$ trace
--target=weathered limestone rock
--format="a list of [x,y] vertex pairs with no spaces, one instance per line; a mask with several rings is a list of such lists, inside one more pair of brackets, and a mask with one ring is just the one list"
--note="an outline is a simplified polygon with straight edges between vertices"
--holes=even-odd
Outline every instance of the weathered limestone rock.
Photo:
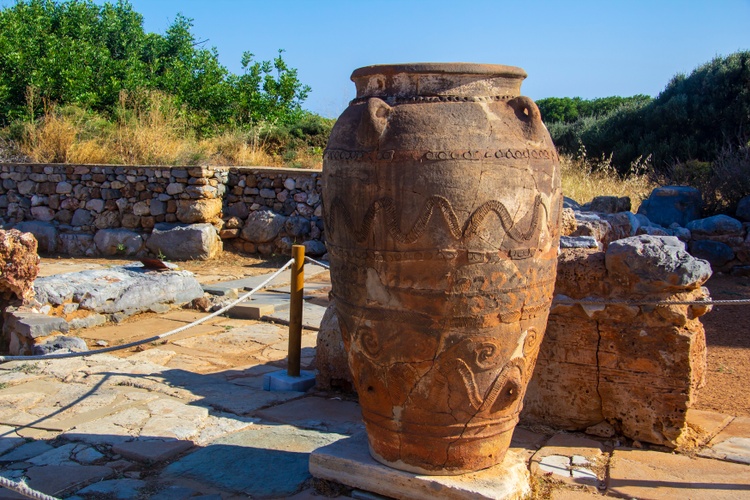
[[702,206],[702,196],[698,189],[685,186],[667,186],[654,189],[648,198],[642,202],[637,212],[646,216],[653,222],[662,226],[668,227],[675,222],[684,227],[687,223],[700,217]]
[[735,254],[731,247],[726,244],[719,241],[705,240],[696,240],[690,242],[689,248],[691,255],[709,262],[714,269],[720,270],[735,258]]
[[44,355],[59,352],[78,352],[89,351],[86,342],[82,339],[78,337],[62,336],[56,336],[47,340],[43,343],[37,344],[33,346],[32,355]]
[[576,226],[576,230],[569,235],[572,236],[589,236],[594,238],[603,245],[606,246],[612,238],[612,226],[603,216],[590,212],[575,212]]
[[3,335],[8,341],[8,350],[13,355],[24,355],[31,354],[36,341],[43,342],[51,335],[64,333],[69,331],[70,327],[65,319],[31,312],[11,307],[4,312]]
[[207,260],[216,256],[223,248],[221,241],[215,228],[210,224],[193,224],[189,225],[179,224],[160,223],[155,225],[154,229],[146,244],[147,248],[155,255],[161,255],[168,260]]
[[24,232],[33,234],[38,243],[38,251],[44,253],[52,253],[55,251],[57,243],[58,231],[52,223],[40,221],[23,221],[15,226],[15,229]]
[[741,221],[725,215],[716,215],[707,218],[694,220],[688,223],[686,227],[690,230],[694,238],[699,239],[720,235],[726,235],[743,236],[743,227]]
[[562,212],[561,235],[564,236],[568,236],[573,234],[577,228],[577,224],[574,211],[570,208],[564,208]]
[[619,285],[636,293],[641,293],[690,290],[701,286],[711,275],[710,265],[706,261],[694,258],[686,251],[684,242],[675,237],[669,236],[662,237],[645,235],[641,235],[615,241],[610,244],[606,253],[606,265],[609,277]]
[[[527,392],[522,420],[570,430],[584,430],[589,427],[600,428],[606,423],[629,438],[672,447],[678,447],[687,428],[686,412],[703,380],[706,360],[704,330],[698,318],[710,309],[705,305],[652,305],[654,301],[703,301],[708,295],[701,286],[710,276],[710,268],[706,262],[694,258],[685,252],[683,243],[673,237],[657,237],[641,235],[612,242],[606,252],[582,249],[562,250],[559,260],[554,303],[534,375]],[[614,303],[600,304],[595,301],[606,301]]]
[[611,238],[613,240],[634,236],[638,233],[641,223],[636,215],[629,211],[623,211],[618,213],[608,214],[604,217],[609,223],[612,231]]
[[196,223],[203,223],[208,222],[218,217],[221,213],[222,203],[221,199],[215,198],[209,199],[187,200],[178,200],[176,216],[180,222],[191,224]]
[[88,234],[65,233],[58,236],[58,251],[64,254],[75,256],[90,256],[96,254],[96,249],[92,235]]
[[97,232],[94,237],[94,241],[99,252],[105,255],[135,255],[144,247],[143,239],[138,233],[124,229],[102,229]]
[[629,197],[605,196],[596,196],[591,202],[589,209],[590,211],[599,213],[612,214],[620,212],[630,211],[631,207],[631,201]]
[[318,240],[309,240],[302,243],[305,248],[305,254],[313,256],[320,256],[324,255],[327,251],[325,244]]
[[33,297],[33,283],[39,271],[40,258],[37,254],[37,241],[31,233],[23,233],[17,230],[0,230],[0,296],[7,301],[12,298],[24,300]]
[[98,270],[91,270],[45,277],[37,279],[34,285],[38,301],[43,304],[47,303],[56,306],[72,302],[77,303],[79,308],[105,314],[120,312],[134,312],[148,310],[156,303],[184,304],[204,295],[202,288],[192,273],[185,271],[148,272],[139,265]]
[[241,233],[241,237],[246,240],[256,243],[262,243],[269,242],[275,239],[286,223],[287,218],[283,215],[277,214],[269,210],[259,210],[250,214]]
[[750,196],[744,196],[739,202],[735,214],[736,218],[744,222],[750,222]]
[[563,199],[563,206],[564,208],[568,208],[572,210],[579,211],[582,209],[581,205],[576,201],[571,198],[564,196]]

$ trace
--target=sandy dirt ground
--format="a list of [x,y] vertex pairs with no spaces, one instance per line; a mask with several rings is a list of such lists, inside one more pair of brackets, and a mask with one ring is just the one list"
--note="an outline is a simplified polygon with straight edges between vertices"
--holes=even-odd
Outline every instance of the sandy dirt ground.
[[[716,411],[737,416],[750,416],[750,305],[714,306],[712,311],[701,318],[706,331],[708,368],[706,376],[706,386],[698,392],[696,408]],[[750,277],[734,277],[718,274],[711,278],[707,284],[713,299],[743,299],[750,298]]]

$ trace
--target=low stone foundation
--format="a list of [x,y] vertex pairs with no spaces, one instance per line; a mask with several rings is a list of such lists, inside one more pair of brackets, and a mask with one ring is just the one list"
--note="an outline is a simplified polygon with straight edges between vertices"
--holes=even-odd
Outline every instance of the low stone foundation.
[[[696,391],[704,382],[706,351],[704,331],[698,318],[711,308],[705,305],[654,305],[658,301],[701,301],[709,297],[702,285],[712,273],[707,262],[692,257],[685,250],[685,244],[675,237],[642,235],[610,242],[606,251],[595,248],[561,249],[554,301],[534,374],[528,388],[521,417],[524,422],[544,424],[557,429],[582,430],[605,438],[618,434],[637,440],[677,448],[689,434],[685,416],[694,399]],[[327,389],[351,390],[351,379],[333,305],[328,309],[320,330],[317,347],[318,386]],[[592,301],[612,301],[616,304],[586,304]]]
[[[686,414],[694,399],[696,390],[703,385],[706,366],[706,347],[703,327],[698,318],[710,309],[706,305],[655,305],[648,302],[667,301],[700,301],[710,298],[701,286],[710,275],[710,269],[705,262],[694,259],[684,252],[684,245],[672,238],[672,247],[666,246],[663,238],[640,236],[612,243],[607,252],[588,249],[564,249],[559,259],[555,302],[552,307],[534,375],[528,387],[521,419],[528,423],[542,423],[558,429],[583,430],[604,437],[620,434],[636,440],[673,447],[679,446],[687,431]],[[598,300],[615,303],[605,305],[585,303]]]

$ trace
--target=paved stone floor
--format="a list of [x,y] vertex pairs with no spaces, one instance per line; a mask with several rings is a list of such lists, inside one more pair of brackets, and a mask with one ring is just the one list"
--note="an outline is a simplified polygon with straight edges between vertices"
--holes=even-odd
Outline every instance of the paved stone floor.
[[[70,359],[28,362],[16,361],[0,365],[0,475],[15,480],[25,479],[31,487],[61,498],[92,499],[157,499],[321,498],[328,497],[380,498],[312,479],[307,469],[311,451],[362,432],[358,404],[338,394],[262,391],[263,374],[286,367],[286,326],[267,322],[219,317],[159,345],[147,345],[145,350]],[[750,419],[704,412],[690,412],[690,422],[710,440],[706,445],[684,454],[613,439],[597,440],[581,434],[549,433],[541,429],[517,428],[511,448],[527,460],[536,498],[583,499],[605,495],[623,498],[652,498],[731,499],[750,498]],[[177,311],[119,325],[88,329],[83,334],[89,338],[127,341],[172,329],[201,316],[194,311]],[[313,368],[316,331],[308,329],[303,334],[302,369]],[[0,488],[0,500],[24,497]]]

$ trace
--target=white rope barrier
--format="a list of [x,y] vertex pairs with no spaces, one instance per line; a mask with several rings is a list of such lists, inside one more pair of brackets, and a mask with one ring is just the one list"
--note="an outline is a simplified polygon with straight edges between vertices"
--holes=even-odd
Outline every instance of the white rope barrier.
[[330,265],[313,259],[307,256],[305,256],[305,260],[315,265],[317,265],[324,268],[329,270],[330,269]]
[[232,302],[211,314],[186,325],[162,334],[126,344],[89,351],[27,356],[0,356],[0,363],[12,361],[46,360],[79,357],[83,357],[125,349],[148,343],[157,341],[179,333],[211,319],[222,314],[266,286],[274,279],[295,262],[291,258],[287,263],[250,291]]
[[15,482],[7,478],[0,476],[0,486],[1,486],[29,498],[37,500],[60,500],[60,499],[32,489],[23,482]]
[[650,301],[644,300],[640,301],[614,300],[583,299],[579,300],[565,297],[567,298],[553,298],[553,304],[586,305],[625,305],[642,306],[653,305],[660,306],[683,305],[743,305],[750,304],[750,299],[714,300],[674,301]]

